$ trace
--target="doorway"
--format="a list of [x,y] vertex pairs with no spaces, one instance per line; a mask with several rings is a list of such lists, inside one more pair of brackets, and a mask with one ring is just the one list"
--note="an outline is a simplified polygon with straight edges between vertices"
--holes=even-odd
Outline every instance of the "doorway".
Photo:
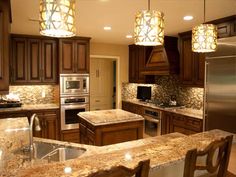
[[90,64],[90,109],[91,111],[96,110],[102,110],[115,109],[117,106],[117,61],[115,58],[99,57],[92,57],[91,55]]

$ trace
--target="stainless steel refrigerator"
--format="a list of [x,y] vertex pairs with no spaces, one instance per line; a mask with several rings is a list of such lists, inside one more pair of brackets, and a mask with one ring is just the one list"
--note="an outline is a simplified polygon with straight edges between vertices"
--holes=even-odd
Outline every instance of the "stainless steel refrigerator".
[[206,59],[205,63],[206,69],[205,81],[204,114],[204,118],[205,130],[217,129],[221,129],[229,132],[236,133],[236,37],[232,37],[228,38],[218,39],[218,47],[216,52],[210,53],[206,55]]

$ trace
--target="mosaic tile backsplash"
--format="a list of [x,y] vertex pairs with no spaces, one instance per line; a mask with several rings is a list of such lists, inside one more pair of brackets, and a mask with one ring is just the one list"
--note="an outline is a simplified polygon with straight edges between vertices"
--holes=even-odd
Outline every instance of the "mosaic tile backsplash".
[[203,88],[199,88],[185,87],[181,86],[178,76],[172,75],[168,76],[156,76],[155,80],[155,84],[143,84],[127,83],[123,83],[122,88],[122,100],[125,100],[136,99],[137,90],[137,86],[141,85],[144,86],[152,86],[152,101],[165,102],[169,102],[171,96],[175,96],[176,98],[177,103],[181,105],[184,105],[189,108],[198,109],[202,109],[203,107]]
[[10,93],[18,94],[22,103],[25,104],[45,104],[56,103],[58,102],[57,98],[58,90],[58,86],[56,85],[38,85],[32,86],[32,85],[30,86],[10,86],[9,90],[9,94]]

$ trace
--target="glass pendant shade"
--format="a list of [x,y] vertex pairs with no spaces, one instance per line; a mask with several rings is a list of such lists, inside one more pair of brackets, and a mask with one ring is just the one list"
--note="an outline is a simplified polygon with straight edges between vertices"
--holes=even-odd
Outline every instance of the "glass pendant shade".
[[138,12],[135,17],[134,36],[134,42],[136,45],[151,46],[163,45],[164,41],[164,14],[161,12],[153,10],[145,10]]
[[75,36],[76,32],[75,25],[75,0],[40,0],[40,34],[47,36],[54,37],[70,37]]
[[205,53],[209,52],[213,52],[216,50],[217,46],[217,28],[215,25],[211,24],[200,24],[202,25],[195,26],[192,31],[192,51],[194,52]]

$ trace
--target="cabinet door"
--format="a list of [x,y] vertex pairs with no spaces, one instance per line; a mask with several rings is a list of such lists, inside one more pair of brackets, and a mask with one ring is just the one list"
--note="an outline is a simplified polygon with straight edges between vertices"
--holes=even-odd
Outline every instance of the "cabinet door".
[[[43,113],[40,113],[38,112],[36,113],[39,119],[39,122],[41,129],[40,131],[35,131],[37,130],[33,129],[33,135],[34,137],[45,138],[45,124],[44,117]],[[36,112],[34,112],[30,113],[30,115],[29,120],[30,118],[33,114],[34,113]]]
[[194,81],[196,85],[198,85],[200,87],[204,87],[205,70],[205,55],[202,53],[194,53],[194,58],[195,74],[194,79],[195,77],[195,81]]
[[45,126],[44,133],[44,138],[53,139],[58,140],[59,139],[58,137],[59,131],[58,133],[59,128],[58,123],[58,118],[57,116],[59,115],[55,114],[45,114],[44,117]]
[[232,36],[236,36],[236,20],[232,22],[231,25],[231,31],[230,35]]
[[230,22],[225,22],[227,23],[222,23],[217,25],[217,32],[218,38],[229,37],[230,35]]
[[76,40],[74,44],[75,46],[75,56],[74,65],[76,66],[75,68],[75,72],[78,73],[89,73],[89,45],[88,41]]
[[191,44],[191,37],[184,37],[183,39],[182,37],[181,46],[181,79],[182,83],[186,85],[193,85],[194,79],[194,69],[193,54]]
[[145,57],[145,47],[141,46],[138,46],[137,50],[136,52],[138,56],[137,59],[136,72],[137,82],[140,83],[144,83],[145,81],[145,75],[142,74],[143,69],[144,70],[146,62]]
[[171,114],[170,119],[169,129],[169,133],[176,132],[177,132],[181,133],[186,134],[185,124],[185,120],[184,116],[179,115]]
[[14,84],[22,84],[27,82],[27,42],[26,38],[14,38],[13,36],[12,41],[12,53],[11,68],[12,72],[11,79],[11,83]]
[[129,82],[131,83],[135,83],[136,81],[136,66],[137,68],[136,63],[137,63],[136,60],[136,52],[134,46],[129,46]]
[[41,69],[41,43],[39,39],[28,39],[28,60],[27,58],[28,64],[28,81],[31,83],[37,83],[41,82],[41,74],[42,76]]
[[1,1],[0,4],[0,92],[9,90],[9,28],[10,24],[9,19],[9,3],[6,1]]
[[74,73],[76,65],[74,65],[74,44],[73,40],[67,39],[61,39],[59,42],[59,51],[60,69],[60,73],[63,74],[70,73]]
[[57,83],[57,42],[54,40],[42,40],[42,66],[41,70],[42,74],[42,82],[47,83]]

